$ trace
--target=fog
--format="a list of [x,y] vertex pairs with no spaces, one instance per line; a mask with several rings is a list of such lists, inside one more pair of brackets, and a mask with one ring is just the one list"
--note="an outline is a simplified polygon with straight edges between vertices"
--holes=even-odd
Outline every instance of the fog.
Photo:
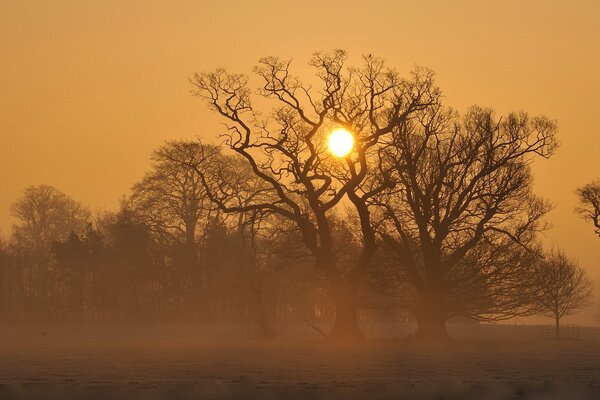
[[384,1],[365,3],[342,1],[268,2],[51,2],[0,2],[0,234],[0,398],[397,398],[597,399],[600,346],[600,172],[597,154],[600,144],[596,94],[600,86],[600,6],[595,1],[482,4],[476,1],[415,3]]
[[[583,333],[580,341],[540,341],[525,328],[510,326],[502,328],[464,328],[457,325],[452,331],[459,340],[450,345],[436,345],[389,339],[377,339],[361,345],[331,345],[308,335],[303,340],[269,341],[243,340],[232,327],[211,328],[195,326],[151,325],[29,327],[16,330],[2,329],[0,348],[2,359],[0,366],[3,383],[0,392],[4,398],[117,398],[184,399],[207,398],[315,398],[377,398],[404,397],[420,399],[450,398],[473,399],[592,399],[597,395],[598,346],[600,335],[598,331]],[[477,340],[472,337],[472,331],[479,331]]]

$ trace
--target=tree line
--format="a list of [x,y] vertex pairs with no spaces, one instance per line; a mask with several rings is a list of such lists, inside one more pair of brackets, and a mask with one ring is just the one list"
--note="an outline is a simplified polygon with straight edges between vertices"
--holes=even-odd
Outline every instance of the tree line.
[[[551,204],[533,193],[531,163],[552,156],[557,147],[555,121],[518,112],[499,117],[491,109],[473,106],[462,115],[445,104],[432,72],[418,67],[405,78],[379,58],[368,56],[357,66],[347,66],[346,52],[315,53],[310,63],[317,73],[309,85],[291,73],[291,62],[274,57],[262,58],[255,69],[258,90],[253,90],[250,77],[220,69],[191,77],[192,93],[200,98],[227,123],[218,146],[196,141],[171,141],[152,152],[152,168],[133,188],[118,210],[94,216],[77,202],[50,186],[29,187],[11,210],[18,221],[8,242],[2,245],[0,257],[2,318],[8,319],[107,320],[139,318],[192,318],[202,321],[246,318],[258,324],[265,337],[273,335],[273,322],[283,318],[303,320],[316,328],[315,319],[325,319],[333,324],[325,336],[335,340],[355,340],[363,337],[358,321],[359,310],[408,310],[418,323],[416,338],[447,339],[446,321],[454,316],[489,321],[539,314],[555,317],[557,334],[561,317],[591,303],[591,283],[578,263],[558,249],[543,250],[538,239]],[[581,204],[577,212],[598,226],[600,191],[596,182],[577,190]],[[328,132],[341,127],[353,133],[354,145],[348,156],[334,157],[327,147]]]

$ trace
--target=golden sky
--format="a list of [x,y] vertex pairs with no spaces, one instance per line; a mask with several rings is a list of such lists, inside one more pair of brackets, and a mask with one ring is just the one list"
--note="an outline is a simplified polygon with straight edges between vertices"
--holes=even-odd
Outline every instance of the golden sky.
[[600,282],[600,240],[594,236],[592,227],[572,213],[575,204],[574,189],[600,175],[600,1],[354,1],[160,1],[0,0],[0,228],[6,237],[12,224],[8,209],[26,186],[47,182],[93,208],[113,208],[148,168],[150,151],[166,140],[178,138],[211,137],[220,129],[216,119],[199,99],[190,97],[187,79],[192,73],[224,66],[231,70],[249,72],[259,56],[272,55],[295,59],[298,72],[307,71],[306,62],[314,50],[346,49],[354,59],[369,53],[383,57],[405,73],[416,63],[433,69],[450,105],[463,111],[472,103],[492,107],[502,113],[519,109],[557,119],[561,148],[552,160],[536,162],[536,190],[554,203],[555,209],[548,217],[554,228],[546,234],[548,243],[560,245],[589,269],[593,277]]

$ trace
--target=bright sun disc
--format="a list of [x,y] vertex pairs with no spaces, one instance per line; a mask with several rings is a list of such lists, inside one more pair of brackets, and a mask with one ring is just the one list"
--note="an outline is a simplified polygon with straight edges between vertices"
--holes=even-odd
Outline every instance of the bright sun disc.
[[347,130],[343,128],[338,128],[331,132],[328,138],[328,145],[329,149],[335,156],[340,157],[346,157],[350,153],[354,146],[354,136]]

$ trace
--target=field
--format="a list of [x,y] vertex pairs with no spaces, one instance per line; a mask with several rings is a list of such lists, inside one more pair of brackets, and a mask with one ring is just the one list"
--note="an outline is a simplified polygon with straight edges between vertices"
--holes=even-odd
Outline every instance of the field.
[[90,399],[196,399],[200,398],[221,399],[255,398],[268,399],[338,399],[587,399],[600,398],[600,333],[593,328],[582,328],[580,340],[538,340],[533,326],[488,325],[488,326],[455,325],[449,328],[456,340],[447,345],[429,345],[388,336],[392,329],[373,328],[375,339],[356,346],[334,346],[298,329],[298,338],[270,342],[242,339],[239,326],[214,327],[165,325],[63,326],[40,326],[0,327],[0,399],[22,398],[41,399],[75,398]]

